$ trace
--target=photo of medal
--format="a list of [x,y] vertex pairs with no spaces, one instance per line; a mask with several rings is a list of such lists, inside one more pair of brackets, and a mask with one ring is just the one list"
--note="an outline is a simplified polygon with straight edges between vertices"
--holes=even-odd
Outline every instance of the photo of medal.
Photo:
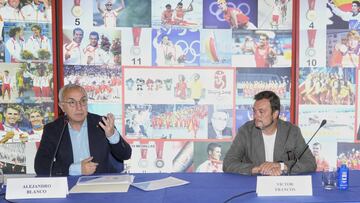
[[138,165],[141,168],[146,168],[148,165],[147,157],[148,147],[148,141],[146,140],[140,140],[140,147],[141,159],[139,160]]
[[308,0],[308,2],[309,8],[307,12],[306,17],[309,21],[313,21],[312,22],[316,20],[317,14],[316,16],[315,5],[315,1],[317,0]]
[[155,162],[155,166],[158,168],[163,168],[165,164],[163,160],[163,153],[164,141],[163,141],[160,140],[155,142],[156,152],[156,157],[157,155]]
[[308,47],[305,53],[306,55],[306,56],[310,57],[314,57],[316,55],[316,51],[314,47],[315,43],[316,31],[318,30],[314,29],[309,29],[311,30],[307,30],[308,38]]
[[82,7],[81,9],[80,2],[82,0],[74,0],[74,6],[73,6],[71,11],[74,17],[80,17],[82,14]]
[[130,50],[130,51],[132,55],[136,55],[136,56],[140,55],[141,51],[141,49],[139,45],[141,33],[141,28],[139,27],[133,27],[132,29],[133,41],[133,45]]

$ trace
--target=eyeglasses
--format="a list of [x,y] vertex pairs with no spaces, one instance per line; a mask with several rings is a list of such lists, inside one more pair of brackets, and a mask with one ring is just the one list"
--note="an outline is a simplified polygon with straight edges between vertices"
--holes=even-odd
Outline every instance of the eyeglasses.
[[73,108],[76,107],[77,103],[78,104],[81,106],[86,106],[88,104],[88,100],[87,98],[83,98],[81,99],[78,101],[77,101],[73,99],[69,99],[68,101],[64,101],[61,103],[65,103],[67,104],[71,107]]

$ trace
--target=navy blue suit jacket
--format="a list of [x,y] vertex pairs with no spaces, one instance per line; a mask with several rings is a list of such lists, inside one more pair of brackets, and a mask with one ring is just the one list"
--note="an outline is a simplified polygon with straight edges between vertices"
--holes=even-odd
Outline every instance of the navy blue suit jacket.
[[[69,131],[63,116],[45,126],[39,148],[36,154],[35,161],[35,170],[38,175],[50,175],[50,167],[55,152],[56,146],[60,138],[62,130],[65,126],[65,130],[60,144],[52,170],[52,175],[57,176],[65,176],[69,175],[69,168],[73,162],[73,151]],[[101,118],[99,115],[88,113],[87,119],[90,155],[94,159],[91,161],[98,163],[95,173],[112,173],[117,171],[109,159],[110,155],[111,155],[117,160],[121,162],[130,158],[132,150],[129,144],[121,137],[120,140],[117,144],[110,144],[102,128],[98,124]]]

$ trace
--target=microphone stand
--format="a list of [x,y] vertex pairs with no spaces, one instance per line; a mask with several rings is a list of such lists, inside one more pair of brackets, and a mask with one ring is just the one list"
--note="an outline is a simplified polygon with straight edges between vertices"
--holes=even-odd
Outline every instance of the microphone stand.
[[315,132],[310,139],[306,144],[306,147],[305,148],[300,155],[298,159],[294,153],[295,159],[295,160],[293,164],[291,165],[288,171],[288,175],[290,175],[293,168],[298,161],[303,155],[309,147],[309,144],[311,141],[315,136],[320,129],[325,125],[327,121],[325,119],[323,120],[322,121],[319,127]]
[[57,145],[55,149],[55,152],[54,152],[51,164],[50,163],[49,177],[52,177],[52,172],[54,165],[54,164],[56,161],[56,156],[58,152],[60,144],[62,140],[66,127],[69,122],[69,121],[65,115],[64,120],[64,125],[60,135],[60,137],[58,141]]

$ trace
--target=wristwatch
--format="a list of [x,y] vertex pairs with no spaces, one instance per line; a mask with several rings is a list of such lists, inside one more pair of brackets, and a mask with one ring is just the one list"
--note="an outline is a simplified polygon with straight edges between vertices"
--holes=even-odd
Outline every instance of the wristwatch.
[[280,167],[281,171],[284,171],[285,169],[285,164],[282,162],[280,162]]

